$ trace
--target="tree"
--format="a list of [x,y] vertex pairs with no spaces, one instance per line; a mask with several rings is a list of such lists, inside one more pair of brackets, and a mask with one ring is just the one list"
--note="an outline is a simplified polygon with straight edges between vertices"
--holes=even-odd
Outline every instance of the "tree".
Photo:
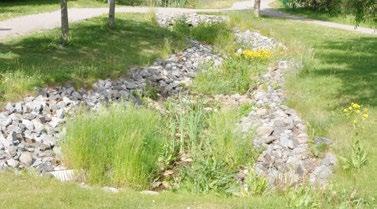
[[108,25],[110,28],[114,28],[115,26],[115,0],[108,0],[109,6],[109,12]]
[[260,15],[260,8],[261,0],[255,0],[254,3],[254,13],[256,17],[259,17]]
[[68,15],[67,0],[60,0],[61,12],[61,30],[62,34],[61,35],[61,39],[64,45],[65,44],[68,42],[69,38],[69,30]]
[[377,1],[375,0],[347,0],[344,6],[345,8],[346,13],[350,13],[354,15],[355,15],[355,21],[357,25],[361,22],[367,20],[374,21],[372,22],[377,23]]

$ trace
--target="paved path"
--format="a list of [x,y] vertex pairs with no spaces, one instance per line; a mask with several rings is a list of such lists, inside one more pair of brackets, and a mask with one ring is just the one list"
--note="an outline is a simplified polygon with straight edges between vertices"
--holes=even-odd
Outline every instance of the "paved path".
[[[28,34],[33,32],[46,30],[55,28],[60,26],[60,11],[58,11],[22,16],[0,21],[0,42],[4,41],[9,38],[22,35]],[[270,4],[276,0],[262,0],[261,9],[263,14],[265,15],[296,20],[297,21],[301,21],[310,24],[315,24],[324,26],[367,34],[377,35],[376,30],[362,27],[355,28],[355,26],[323,21],[309,19],[297,16],[289,15],[271,8]],[[252,0],[236,2],[231,8],[225,9],[196,9],[174,8],[154,8],[153,11],[163,13],[174,13],[178,12],[183,13],[206,12],[221,12],[233,10],[246,10],[252,8]],[[69,19],[70,23],[76,22],[105,14],[108,12],[108,8],[73,8],[69,10]],[[147,13],[152,11],[150,7],[117,7],[115,11],[125,13]]]

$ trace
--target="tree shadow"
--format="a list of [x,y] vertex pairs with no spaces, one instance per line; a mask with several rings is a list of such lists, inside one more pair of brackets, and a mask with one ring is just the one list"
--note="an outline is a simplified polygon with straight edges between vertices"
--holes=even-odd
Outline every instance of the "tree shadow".
[[342,81],[342,87],[338,91],[338,98],[342,98],[343,102],[349,102],[353,101],[372,106],[377,106],[377,38],[373,37],[361,37],[357,38],[334,41],[327,41],[322,44],[318,45],[319,50],[317,50],[316,55],[321,61],[323,64],[317,67],[313,72],[315,75],[326,76],[334,76]]
[[59,30],[55,30],[45,33],[32,35],[19,41],[0,44],[0,78],[6,74],[11,74],[18,72],[24,76],[39,79],[42,85],[54,85],[69,82],[77,86],[83,86],[99,79],[110,78],[114,78],[126,73],[130,67],[145,65],[149,64],[157,58],[162,56],[167,43],[171,43],[171,49],[181,49],[185,43],[184,38],[171,31],[157,26],[148,21],[124,18],[116,20],[117,29],[111,30],[106,27],[107,18],[103,17],[72,25],[70,33],[72,38],[68,46],[62,47],[59,43]]

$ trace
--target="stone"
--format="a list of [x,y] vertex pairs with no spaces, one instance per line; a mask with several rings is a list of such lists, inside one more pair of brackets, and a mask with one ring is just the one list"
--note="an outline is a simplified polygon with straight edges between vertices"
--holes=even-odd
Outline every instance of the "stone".
[[18,167],[19,164],[18,161],[17,161],[12,158],[11,158],[6,161],[6,162],[9,167],[14,168]]
[[325,137],[315,137],[314,140],[314,144],[319,145],[331,145],[333,143],[332,140],[329,139]]
[[110,187],[106,186],[102,188],[103,191],[113,193],[118,193],[119,191],[119,189],[112,187]]
[[30,166],[32,164],[33,160],[33,158],[32,153],[28,152],[22,152],[22,153],[19,158],[19,160],[22,164],[26,166]]

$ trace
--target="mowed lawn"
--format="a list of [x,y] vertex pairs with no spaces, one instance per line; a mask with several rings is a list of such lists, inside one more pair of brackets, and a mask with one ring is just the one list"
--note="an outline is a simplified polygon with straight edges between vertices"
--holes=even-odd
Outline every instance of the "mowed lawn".
[[59,43],[59,36],[60,32],[58,29],[12,40],[0,45],[0,102],[19,99],[36,88],[48,85],[57,85],[68,82],[78,87],[84,87],[101,78],[115,78],[126,73],[128,69],[134,66],[141,66],[149,64],[158,58],[164,57],[174,51],[183,49],[186,42],[182,36],[156,25],[151,19],[151,14],[143,15],[117,15],[116,30],[109,30],[106,25],[106,17],[95,18],[72,25],[70,33],[72,37],[68,46],[62,47]]

